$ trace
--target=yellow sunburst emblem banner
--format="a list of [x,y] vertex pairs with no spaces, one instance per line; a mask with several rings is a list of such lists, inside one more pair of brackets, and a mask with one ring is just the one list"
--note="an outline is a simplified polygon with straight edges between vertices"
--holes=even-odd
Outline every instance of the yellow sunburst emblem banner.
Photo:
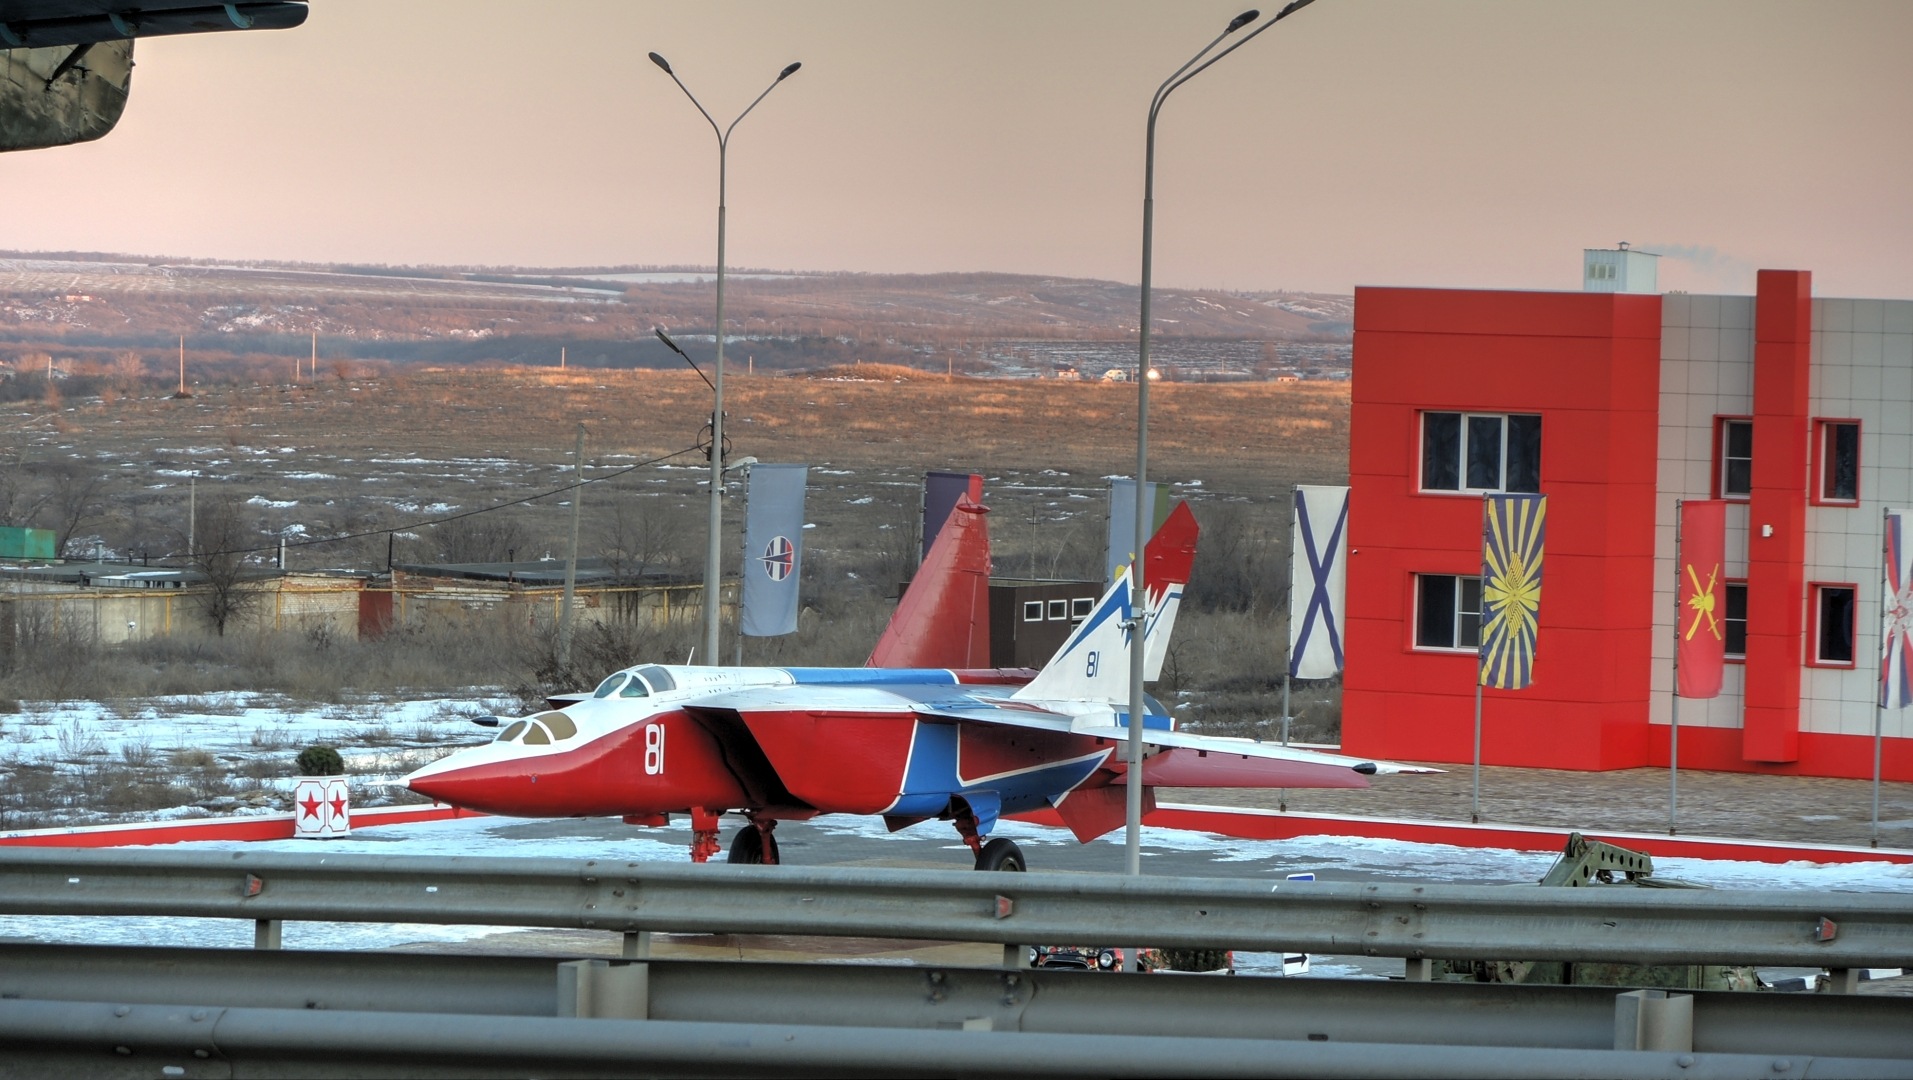
[[1503,689],[1521,689],[1530,685],[1536,650],[1545,538],[1546,496],[1535,494],[1491,494],[1484,497],[1484,530],[1479,678],[1482,686]]

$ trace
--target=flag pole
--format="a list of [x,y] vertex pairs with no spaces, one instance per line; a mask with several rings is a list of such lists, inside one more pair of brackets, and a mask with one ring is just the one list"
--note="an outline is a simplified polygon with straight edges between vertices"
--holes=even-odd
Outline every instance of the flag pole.
[[[749,549],[750,536],[748,528],[741,531],[739,539],[740,565],[739,608],[734,645],[734,666],[743,667],[744,622],[743,607],[742,582],[748,571],[752,554]],[[746,513],[748,517],[751,472],[748,464],[744,470]]]
[[1475,693],[1473,763],[1473,795],[1471,807],[1471,822],[1478,824],[1480,820],[1479,806],[1481,781],[1482,743],[1482,681],[1478,669],[1476,678]]
[[1670,837],[1677,834],[1678,776],[1678,746],[1679,678],[1680,626],[1682,615],[1680,600],[1681,588],[1681,553],[1683,500],[1676,498],[1674,505],[1675,531],[1673,561],[1675,574],[1673,636],[1673,654],[1670,723],[1670,784],[1668,830]]
[[[1281,741],[1283,746],[1288,746],[1290,741],[1291,715],[1290,683],[1296,663],[1295,651],[1297,630],[1292,624],[1292,614],[1289,635],[1288,661],[1284,675],[1281,725]],[[1291,485],[1291,551],[1288,563],[1288,583],[1290,610],[1294,610],[1294,564],[1296,553],[1293,549],[1297,531],[1296,518],[1301,512],[1299,501],[1299,485]]]
[[[1889,653],[1890,640],[1883,631],[1881,645],[1881,689],[1876,702],[1876,713],[1873,744],[1872,801],[1870,829],[1870,846],[1877,849],[1880,812],[1880,797],[1884,714],[1888,695]],[[1881,602],[1882,606],[1882,627],[1886,626],[1885,619],[1888,581],[1893,569],[1891,561],[1894,555],[1890,545],[1890,506],[1882,506],[1882,538],[1883,566]]]
[[1872,802],[1870,837],[1870,846],[1876,849],[1879,845],[1880,795],[1882,760],[1882,742],[1885,705],[1876,705],[1873,754]]
[[[1475,787],[1474,800],[1468,807],[1468,820],[1477,825],[1481,824],[1481,686],[1488,681],[1481,665],[1481,651],[1487,631],[1488,583],[1487,565],[1483,565],[1481,579],[1481,613],[1476,615],[1475,638]],[[1481,497],[1481,545],[1484,552],[1488,546],[1488,512],[1489,496],[1484,492]],[[1461,600],[1459,583],[1457,583],[1455,600],[1458,607]]]

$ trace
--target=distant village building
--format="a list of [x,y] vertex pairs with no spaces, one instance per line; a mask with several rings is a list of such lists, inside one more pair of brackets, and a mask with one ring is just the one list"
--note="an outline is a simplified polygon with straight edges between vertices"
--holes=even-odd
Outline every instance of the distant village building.
[[[446,619],[509,618],[531,626],[553,626],[562,610],[564,563],[555,559],[515,563],[398,565],[389,575],[348,571],[284,572],[267,567],[249,568],[243,588],[253,596],[228,626],[228,633],[325,630],[344,636],[377,637],[395,626],[419,626]],[[0,567],[0,655],[17,639],[22,625],[63,627],[101,645],[211,631],[201,607],[210,585],[200,570],[109,563],[58,563]],[[701,585],[676,574],[620,575],[599,559],[580,559],[572,612],[579,623],[643,620],[657,622],[701,617]],[[724,582],[720,599],[727,609],[737,604],[736,582]]]

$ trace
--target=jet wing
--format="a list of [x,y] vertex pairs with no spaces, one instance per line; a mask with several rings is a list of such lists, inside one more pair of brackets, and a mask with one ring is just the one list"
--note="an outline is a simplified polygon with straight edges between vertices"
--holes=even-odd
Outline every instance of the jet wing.
[[[1188,787],[1366,787],[1368,775],[1442,771],[1436,769],[1361,758],[1250,740],[1150,728],[1142,735],[1145,746],[1159,750],[1144,762],[1143,775],[1146,785]],[[972,698],[967,701],[924,701],[912,708],[920,717],[1069,733],[1125,744],[1129,735],[1126,727],[1101,722],[1109,713],[1085,717],[1072,716],[1013,699],[991,701]]]
[[[700,700],[694,708],[733,710],[744,715],[775,713],[784,714],[899,716],[1033,730],[1105,740],[1120,746],[1128,741],[1128,729],[1108,722],[1111,712],[1099,710],[1089,716],[1075,716],[1034,703],[985,693],[963,692],[947,685],[769,687],[744,689]],[[1150,786],[1201,787],[1366,787],[1368,776],[1380,773],[1439,772],[1430,769],[1250,740],[1151,728],[1144,731],[1144,745],[1155,750],[1143,764],[1143,782]],[[1109,763],[1120,769],[1120,754]]]
[[911,714],[924,701],[949,696],[958,687],[947,685],[880,684],[801,684],[781,686],[751,687],[716,693],[696,699],[689,708],[727,710],[743,713],[784,712],[809,712],[841,714]]
[[[1145,759],[1142,766],[1143,781],[1148,786],[1207,788],[1269,788],[1292,787],[1327,788],[1367,788],[1367,776],[1356,767],[1310,761],[1251,756],[1220,751],[1199,750],[1179,747],[1165,749]],[[1126,783],[1126,776],[1115,782]]]
[[[1201,735],[1187,732],[1150,729],[1144,732],[1144,744],[1170,748],[1182,748],[1207,754],[1302,762],[1343,767],[1365,775],[1409,773],[1439,773],[1439,769],[1373,760],[1233,737]],[[1113,725],[1097,726],[1080,725],[1073,729],[1076,733],[1108,738],[1127,739],[1127,728]]]

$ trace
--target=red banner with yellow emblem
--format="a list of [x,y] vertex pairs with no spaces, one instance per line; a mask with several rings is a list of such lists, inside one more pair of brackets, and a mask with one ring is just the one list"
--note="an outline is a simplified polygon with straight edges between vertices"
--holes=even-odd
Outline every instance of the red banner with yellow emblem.
[[1678,566],[1677,693],[1686,698],[1713,698],[1721,692],[1724,658],[1726,601],[1724,563],[1726,502],[1718,500],[1695,500],[1683,502],[1680,510]]

